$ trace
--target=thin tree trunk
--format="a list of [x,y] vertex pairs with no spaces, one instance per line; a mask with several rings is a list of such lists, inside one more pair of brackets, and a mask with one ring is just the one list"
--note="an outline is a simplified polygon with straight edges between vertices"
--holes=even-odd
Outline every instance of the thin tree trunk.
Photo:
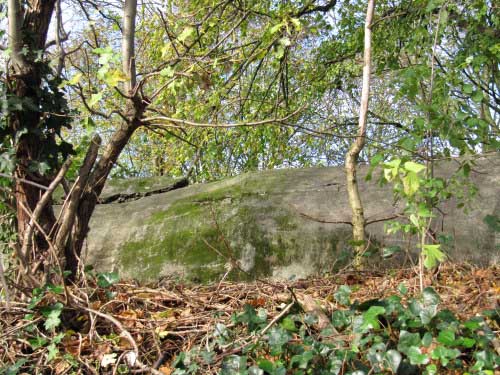
[[346,156],[345,166],[347,181],[347,190],[352,213],[353,238],[355,251],[354,266],[358,269],[362,268],[362,256],[366,245],[365,241],[366,237],[365,232],[365,220],[362,201],[359,192],[357,177],[357,166],[359,155],[365,144],[370,87],[371,59],[371,27],[375,5],[375,0],[368,0],[368,5],[365,24],[364,49],[364,58],[362,92],[357,135]]
[[135,55],[134,49],[135,37],[135,22],[137,7],[137,0],[126,0],[124,6],[124,18],[122,44],[122,59],[123,69],[128,78],[125,86],[127,94],[132,96],[127,103],[127,109],[128,119],[113,135],[91,174],[87,186],[84,190],[79,203],[76,220],[70,241],[65,250],[67,268],[76,276],[78,263],[89,228],[89,222],[109,174],[117,159],[137,128],[142,124],[141,119],[144,113],[146,105],[139,93],[135,92],[136,80]]

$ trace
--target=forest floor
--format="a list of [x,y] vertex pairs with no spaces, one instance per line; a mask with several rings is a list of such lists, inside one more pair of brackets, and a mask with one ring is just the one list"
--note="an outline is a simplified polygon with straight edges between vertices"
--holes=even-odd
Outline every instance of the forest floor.
[[[420,294],[418,273],[413,269],[401,269],[382,273],[374,271],[362,272],[345,272],[333,276],[286,282],[257,281],[251,283],[223,282],[202,286],[188,285],[172,281],[163,281],[161,285],[144,286],[122,281],[107,286],[95,278],[88,280],[84,286],[71,286],[65,292],[60,288],[50,288],[30,301],[22,302],[0,303],[0,374],[3,366],[6,374],[32,373],[21,369],[38,368],[37,373],[69,374],[73,373],[122,374],[125,364],[135,362],[137,369],[145,373],[172,374],[181,354],[186,365],[184,372],[178,370],[176,374],[189,374],[185,353],[196,347],[213,350],[203,371],[191,373],[218,373],[225,358],[243,353],[274,325],[281,321],[286,314],[297,309],[330,317],[334,311],[348,308],[333,297],[342,285],[348,285],[350,292],[350,301],[380,300],[389,296],[400,295],[403,305],[410,297]],[[498,266],[482,268],[464,264],[458,265],[447,264],[425,279],[425,284],[434,287],[441,299],[439,310],[450,309],[462,322],[486,310],[498,309],[500,291],[500,275]],[[245,311],[264,311],[266,315],[264,327],[255,333],[238,327],[239,320],[234,318]],[[221,329],[233,336],[224,342],[216,333]],[[320,330],[312,324],[310,330]],[[245,323],[252,324],[251,316]]]

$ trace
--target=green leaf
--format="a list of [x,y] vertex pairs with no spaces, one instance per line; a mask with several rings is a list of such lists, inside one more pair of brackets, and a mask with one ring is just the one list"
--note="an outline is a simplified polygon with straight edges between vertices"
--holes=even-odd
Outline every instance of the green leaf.
[[418,190],[420,186],[420,180],[418,176],[415,172],[414,172],[409,171],[402,179],[404,191],[406,195],[410,197],[414,195]]
[[95,106],[102,98],[103,97],[103,93],[102,92],[98,92],[100,93],[92,94],[90,99],[88,100],[88,104],[91,108]]
[[480,104],[483,99],[484,98],[483,93],[481,90],[478,90],[474,92],[474,93],[471,97],[473,101]]
[[279,24],[273,26],[269,29],[269,33],[272,35],[278,32],[284,25],[283,23],[279,23]]
[[374,155],[370,160],[370,166],[374,167],[380,164],[384,157],[381,153]]
[[170,66],[168,66],[160,71],[160,75],[163,77],[165,77],[170,78],[174,76],[175,70]]
[[248,370],[248,375],[264,375],[264,371],[261,369],[255,366],[251,366]]
[[36,337],[28,340],[33,350],[35,350],[47,344],[48,340],[40,336],[38,336]]
[[47,356],[47,361],[50,362],[58,356],[56,355],[60,352],[59,351],[57,347],[54,343],[51,343],[47,348],[48,351]]
[[469,84],[464,84],[463,87],[463,92],[466,94],[472,94],[473,90],[473,85]]
[[401,355],[398,351],[391,349],[386,352],[384,358],[385,362],[387,363],[394,374],[398,372],[397,371],[402,360],[402,356]]
[[425,287],[422,294],[424,304],[427,306],[435,305],[437,306],[440,302],[441,304],[441,298],[440,298],[438,293],[431,287]]
[[461,353],[459,350],[455,349],[451,349],[441,346],[437,346],[432,352],[431,357],[435,360],[439,360],[443,366],[447,365],[451,359],[454,359],[458,357]]
[[269,360],[265,359],[259,359],[257,362],[259,368],[271,374],[274,372],[275,367],[274,363]]
[[363,332],[364,331],[371,329],[379,329],[380,327],[378,316],[384,314],[386,311],[384,307],[380,306],[371,306],[363,315],[363,322],[360,328]]
[[60,317],[63,307],[64,307],[62,303],[59,302],[55,304],[50,306],[43,307],[41,310],[42,314],[46,319],[44,325],[45,329],[49,331],[54,330],[61,322]]
[[424,266],[428,269],[434,268],[438,263],[443,261],[445,259],[445,255],[440,249],[441,244],[426,244],[428,245],[424,245],[422,252],[423,253],[424,261]]
[[404,168],[408,171],[413,172],[417,174],[425,170],[426,168],[426,166],[421,164],[410,161],[404,163]]
[[476,340],[472,338],[464,337],[460,337],[456,342],[457,345],[462,346],[466,348],[472,348],[476,344]]
[[404,283],[405,282],[401,282],[398,286],[398,290],[402,295],[406,295],[408,291],[408,289]]
[[195,33],[196,30],[193,27],[189,26],[185,28],[178,37],[177,39],[182,42],[183,42],[188,38]]
[[341,328],[350,324],[351,319],[347,311],[343,310],[337,310],[332,313],[332,324],[337,328]]
[[413,346],[408,349],[407,354],[411,364],[414,365],[423,365],[428,363],[429,362],[429,358],[424,354],[423,355],[419,347]]
[[47,286],[47,290],[52,292],[56,294],[62,294],[64,293],[64,289],[63,286],[58,285],[54,285],[50,284],[48,285]]
[[291,358],[290,365],[293,366],[294,364],[298,364],[298,367],[302,369],[307,369],[310,361],[313,359],[314,355],[313,351],[309,350],[305,350],[302,354],[296,355]]
[[422,322],[422,324],[426,325],[430,323],[437,313],[437,305],[432,305],[428,306],[424,306],[419,313],[419,316]]
[[286,331],[279,327],[273,327],[268,334],[268,342],[271,348],[271,355],[280,355],[283,351],[282,347],[292,338]]
[[455,340],[455,332],[454,332],[450,330],[444,330],[440,332],[437,339],[438,341],[439,342],[447,346],[451,346],[454,344]]
[[297,332],[298,330],[296,326],[295,327],[295,322],[289,317],[285,317],[281,323],[281,327],[290,332]]
[[430,364],[426,366],[426,369],[424,375],[436,375],[438,370],[437,371],[437,366],[434,364]]
[[105,74],[104,75],[104,80],[108,85],[112,87],[117,87],[120,82],[124,82],[127,80],[127,76],[120,70],[118,69],[114,69],[110,71],[109,71]]
[[114,272],[109,272],[111,273],[99,273],[97,276],[97,284],[102,288],[107,288],[116,283],[119,281],[119,277],[118,273]]
[[343,285],[339,287],[339,289],[334,293],[334,297],[336,301],[340,304],[345,306],[349,306],[350,304],[350,298],[351,290],[348,286],[344,285]]
[[[27,359],[23,358],[18,360],[17,360],[15,364],[7,368],[5,372],[6,375],[17,375],[19,372],[21,368],[27,361]],[[3,370],[3,368],[0,368],[0,370]]]
[[431,333],[430,332],[426,332],[423,337],[421,341],[422,345],[425,347],[429,347],[432,343],[433,337]]
[[416,346],[420,345],[421,341],[421,339],[419,333],[411,333],[405,330],[401,330],[397,347],[398,351],[408,354],[409,349]]

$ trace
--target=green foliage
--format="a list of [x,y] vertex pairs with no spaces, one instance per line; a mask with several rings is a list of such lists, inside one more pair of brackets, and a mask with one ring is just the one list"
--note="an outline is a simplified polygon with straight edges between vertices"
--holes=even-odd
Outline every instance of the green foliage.
[[[383,300],[370,301],[371,306],[364,311],[359,308],[366,303],[350,305],[350,309],[333,311],[332,322],[341,335],[332,334],[330,329],[315,333],[307,315],[292,313],[285,316],[263,335],[258,334],[268,324],[265,312],[258,312],[247,305],[244,312],[232,320],[237,324],[232,331],[224,327],[226,338],[238,337],[239,324],[258,339],[243,347],[240,353],[226,357],[222,373],[274,375],[295,374],[324,374],[413,373],[438,374],[446,370],[467,371],[471,374],[490,374],[500,366],[500,358],[495,352],[487,317],[488,313],[468,321],[460,321],[447,310],[439,310],[440,296],[431,288],[426,288],[421,298],[410,298],[405,305],[397,295]],[[174,364],[174,374],[195,374],[208,364],[206,349],[216,351],[219,344],[226,349],[241,346],[241,341],[219,340],[220,334],[216,331],[204,349],[197,348],[178,356]],[[343,341],[354,334],[355,340]]]

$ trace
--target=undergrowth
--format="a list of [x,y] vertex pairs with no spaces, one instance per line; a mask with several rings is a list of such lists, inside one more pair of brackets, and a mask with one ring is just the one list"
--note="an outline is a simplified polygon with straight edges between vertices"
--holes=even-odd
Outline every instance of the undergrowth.
[[[408,277],[407,270],[383,276],[351,274],[285,283],[237,283],[223,282],[208,286],[188,286],[178,282],[152,288],[119,281],[116,273],[89,275],[85,285],[64,287],[50,285],[33,290],[30,299],[14,298],[9,305],[0,300],[0,374],[126,374],[139,372],[168,375],[200,374],[245,375],[293,375],[460,374],[494,375],[498,373],[500,363],[498,338],[499,314],[497,309],[498,269],[454,268],[442,270],[439,279],[434,280],[435,289],[429,287],[419,294],[417,278]],[[311,296],[317,305],[312,309],[303,302],[306,295]],[[321,314],[328,318],[321,323]]]

